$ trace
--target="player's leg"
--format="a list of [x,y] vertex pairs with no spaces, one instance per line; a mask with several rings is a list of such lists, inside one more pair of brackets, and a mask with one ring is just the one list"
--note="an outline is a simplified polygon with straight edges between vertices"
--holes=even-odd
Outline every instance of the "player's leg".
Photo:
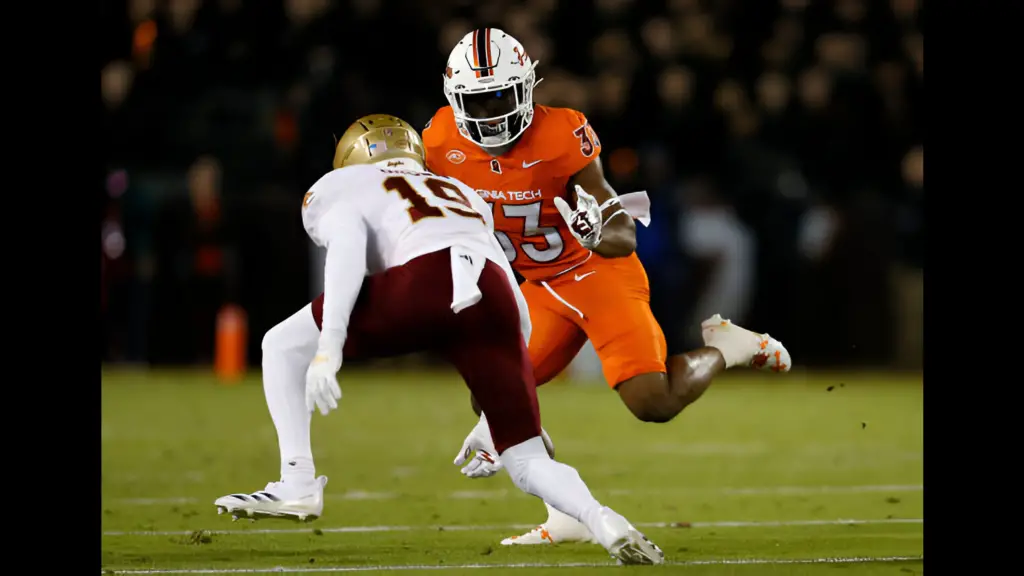
[[[619,327],[634,326],[634,333],[627,335],[597,332],[609,338],[603,352],[599,352],[607,380],[613,383],[622,400],[637,418],[646,422],[668,422],[703,395],[717,375],[729,368],[742,366],[780,371],[787,371],[790,363],[789,354],[779,341],[766,334],[758,334],[733,324],[716,315],[702,323],[702,329],[707,346],[683,353],[669,356],[662,370],[644,370],[658,354],[664,351],[664,339],[646,302],[633,301],[626,307],[631,311],[622,315],[630,321]],[[655,348],[647,344],[656,336],[661,336],[661,344]]]
[[[228,495],[215,501],[219,511],[256,518],[265,517],[283,517],[303,520],[316,519],[322,512],[325,477],[315,478],[310,439],[310,413],[305,404],[305,373],[316,351],[323,317],[323,293],[309,305],[268,331],[263,340],[263,370],[265,395],[278,435],[281,458],[281,481],[268,484],[264,490],[249,494],[241,493]],[[424,317],[418,312],[438,307],[413,305],[422,301],[413,291],[415,272],[404,265],[367,278],[364,282],[351,317],[343,357],[349,359],[384,357],[399,355],[414,350],[429,339],[426,335],[433,319]],[[435,260],[447,262],[447,252],[441,258],[434,256]]]
[[[323,317],[324,294],[321,294],[309,305],[268,331],[263,340],[263,367],[265,395],[278,435],[281,454],[281,481],[268,484],[264,490],[250,494],[237,493],[216,500],[219,511],[252,517],[286,517],[304,520],[317,518],[322,512],[325,477],[315,478],[310,441],[310,413],[305,404],[305,373],[316,351]],[[409,263],[366,278],[351,316],[343,357],[349,359],[388,357],[430,348],[432,329],[444,329],[446,298],[450,299],[452,281],[448,278],[447,291],[418,291],[416,280],[424,269],[450,265],[448,252],[425,255]],[[423,299],[432,296],[434,301]]]
[[305,404],[305,372],[317,348],[319,330],[314,320],[312,305],[308,305],[267,331],[262,341],[262,366],[264,390],[269,411],[277,432],[281,460],[280,481],[270,483],[262,490],[250,494],[240,493],[224,496],[215,502],[220,512],[249,517],[280,517],[303,520],[316,519],[322,512],[325,477],[316,478],[310,439],[310,413]]
[[565,370],[576,356],[587,340],[586,334],[569,318],[570,311],[564,309],[542,285],[534,282],[526,282],[520,287],[529,308],[532,328],[531,338],[528,347],[529,356],[534,368],[534,377],[537,387],[546,384]]
[[767,353],[773,357],[772,361],[788,364],[788,354],[778,341],[734,325],[716,316],[704,323],[705,347],[668,357],[664,334],[650,311],[647,277],[638,258],[596,259],[593,265],[600,273],[588,277],[602,282],[562,282],[554,288],[560,290],[585,313],[580,325],[594,344],[607,382],[613,386],[624,403],[637,418],[646,422],[668,422],[700,397],[708,388],[716,375],[731,367],[744,365],[758,367],[757,358]]
[[488,263],[480,277],[479,286],[484,295],[480,302],[455,316],[461,337],[449,341],[448,356],[463,377],[487,416],[494,444],[513,482],[522,490],[542,499],[562,512],[584,524],[601,544],[616,558],[625,563],[659,563],[663,561],[663,553],[620,515],[602,505],[594,498],[576,470],[551,458],[540,436],[540,418],[529,355],[520,333],[517,306],[504,274],[496,264]]
[[270,413],[276,427],[281,455],[281,476],[283,480],[312,481],[315,473],[311,448],[310,431],[311,413],[306,406],[304,376],[317,347],[319,331],[314,321],[311,305],[307,305],[289,318],[270,329],[264,336],[261,347],[263,352],[262,365],[265,395]]
[[[529,355],[534,368],[534,378],[538,386],[545,384],[553,379],[566,369],[586,342],[586,334],[572,321],[568,318],[567,314],[541,285],[533,282],[525,282],[520,286],[528,307],[531,319],[532,331],[528,349]],[[471,395],[471,406],[478,416],[481,411],[479,405]]]
[[[544,287],[537,283],[527,282],[520,286],[527,303],[531,319],[532,331],[528,349],[530,360],[534,367],[533,373],[537,386],[547,383],[563,371],[575,357],[586,341],[586,335],[568,316],[571,312],[559,304]],[[544,502],[548,515],[546,520],[524,534],[511,536],[502,540],[502,545],[528,545],[567,542],[596,542],[590,531],[582,523]],[[479,404],[471,394],[473,409],[478,416],[481,412]]]
[[462,375],[486,412],[497,451],[509,453],[510,464],[505,465],[517,486],[552,503],[571,516],[582,519],[613,556],[626,563],[662,562],[662,552],[618,514],[598,504],[574,469],[551,460],[542,440],[532,367],[520,332],[518,307],[504,272],[495,264],[487,262],[477,285],[483,294],[481,301],[456,315],[449,309],[453,292],[450,253],[446,250],[421,256],[405,264],[367,278],[350,319],[344,357],[375,358],[419,350],[443,350]]

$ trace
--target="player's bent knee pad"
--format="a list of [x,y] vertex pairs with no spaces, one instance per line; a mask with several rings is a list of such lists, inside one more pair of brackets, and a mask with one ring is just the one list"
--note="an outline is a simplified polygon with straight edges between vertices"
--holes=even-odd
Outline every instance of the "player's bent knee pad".
[[310,346],[314,346],[319,338],[319,331],[312,316],[309,311],[310,305],[308,305],[296,313],[275,325],[265,333],[261,342],[261,348],[265,353],[283,352],[291,350],[303,350]]
[[287,345],[287,330],[285,326],[287,320],[278,324],[271,328],[265,333],[261,342],[261,349],[265,352],[271,352],[283,350]]
[[280,331],[277,330],[278,326],[274,326],[265,333],[261,342],[261,350],[265,351],[273,351],[277,346],[278,340],[280,337]]

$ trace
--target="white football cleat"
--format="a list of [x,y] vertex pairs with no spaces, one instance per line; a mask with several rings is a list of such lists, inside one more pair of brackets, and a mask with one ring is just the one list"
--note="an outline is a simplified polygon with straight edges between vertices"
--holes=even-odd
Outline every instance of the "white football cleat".
[[781,342],[771,337],[766,333],[762,334],[753,332],[734,324],[720,315],[716,314],[701,323],[702,334],[705,344],[722,350],[728,365],[731,358],[724,353],[735,351],[732,362],[728,367],[740,365],[756,369],[777,372],[788,372],[793,364],[789,353]]
[[264,490],[250,494],[237,493],[218,498],[215,502],[219,514],[231,513],[234,521],[244,517],[253,520],[264,518],[280,518],[303,522],[315,520],[321,516],[324,503],[323,491],[327,481],[327,476],[320,476],[312,482],[298,485],[281,482],[269,482]]
[[525,534],[508,537],[501,541],[501,545],[528,545],[551,544],[571,542],[597,543],[597,541],[586,526],[576,520],[545,503],[549,513],[548,520]]
[[595,534],[599,542],[620,565],[651,565],[664,563],[664,552],[631,524],[625,518],[609,508],[603,507],[600,512],[600,534]]

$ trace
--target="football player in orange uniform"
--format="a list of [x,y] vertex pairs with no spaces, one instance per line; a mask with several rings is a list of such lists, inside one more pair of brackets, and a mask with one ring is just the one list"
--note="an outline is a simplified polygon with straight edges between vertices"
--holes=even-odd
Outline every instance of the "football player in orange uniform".
[[[535,63],[517,40],[498,28],[482,28],[465,35],[450,54],[442,82],[449,104],[438,111],[422,133],[429,170],[458,179],[473,188],[493,207],[495,232],[514,270],[526,279],[521,287],[529,307],[533,331],[528,346],[538,386],[551,380],[566,368],[589,338],[599,356],[606,381],[635,416],[644,422],[668,422],[702,395],[717,374],[735,365],[788,372],[792,361],[781,343],[765,334],[751,332],[715,315],[701,324],[705,347],[669,357],[664,336],[650,309],[648,277],[636,254],[635,219],[647,222],[650,202],[644,192],[618,196],[606,180],[600,158],[601,142],[583,114],[575,110],[534,105],[532,94],[536,82]],[[531,544],[593,540],[584,525],[548,506],[549,520],[525,535],[505,539],[502,544]],[[474,450],[478,451],[462,472],[471,477],[490,476],[502,466],[486,448],[487,427],[485,413],[455,461],[462,465]]]

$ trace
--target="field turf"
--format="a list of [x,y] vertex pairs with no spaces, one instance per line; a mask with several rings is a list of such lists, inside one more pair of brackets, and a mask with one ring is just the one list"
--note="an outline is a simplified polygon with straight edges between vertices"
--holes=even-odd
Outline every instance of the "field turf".
[[678,573],[690,575],[907,575],[923,573],[923,387],[920,377],[837,374],[766,376],[740,372],[718,382],[677,420],[665,425],[638,423],[606,386],[556,383],[540,389],[542,418],[557,447],[559,459],[576,467],[599,499],[627,516],[667,553],[665,567],[617,567],[598,545],[568,544],[543,547],[503,547],[498,541],[545,520],[543,504],[516,491],[506,474],[470,481],[451,462],[474,421],[463,384],[453,375],[343,371],[339,379],[344,393],[339,410],[328,416],[313,415],[313,442],[319,473],[329,476],[324,517],[308,525],[283,521],[235,522],[216,513],[212,500],[227,493],[257,490],[278,477],[277,441],[257,375],[230,387],[197,372],[131,372],[110,370],[102,375],[102,570],[109,574],[154,574],[420,572],[506,574],[575,574]]

